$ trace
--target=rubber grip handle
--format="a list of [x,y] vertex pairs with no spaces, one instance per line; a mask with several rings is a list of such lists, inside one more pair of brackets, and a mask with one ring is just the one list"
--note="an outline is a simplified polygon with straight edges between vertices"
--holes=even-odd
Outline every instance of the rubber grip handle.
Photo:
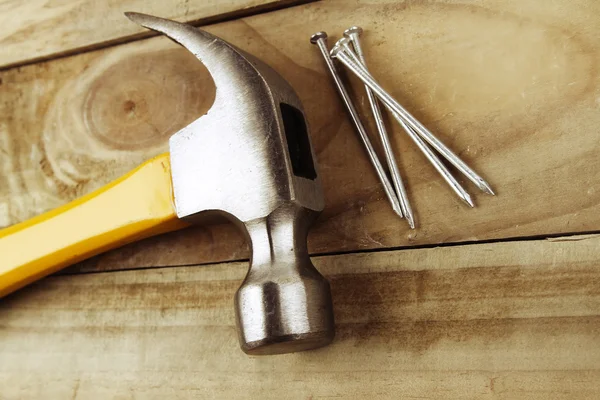
[[183,228],[188,225],[177,218],[174,206],[170,167],[169,154],[165,153],[148,161],[121,178],[91,193],[63,206],[13,226],[0,230],[0,298],[34,281],[72,264],[111,249],[116,248],[131,242],[166,232]]

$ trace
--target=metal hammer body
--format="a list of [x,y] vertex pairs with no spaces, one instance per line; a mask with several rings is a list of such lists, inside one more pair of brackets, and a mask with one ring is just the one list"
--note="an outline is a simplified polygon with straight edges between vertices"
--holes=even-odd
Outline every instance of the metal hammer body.
[[[0,296],[82,258],[70,256],[69,248],[87,257],[134,240],[186,226],[176,221],[198,223],[204,215],[213,213],[223,215],[242,228],[251,245],[252,253],[249,272],[235,296],[236,317],[241,348],[249,354],[274,354],[310,349],[329,344],[335,335],[329,283],[314,267],[309,258],[306,241],[309,227],[324,207],[323,195],[301,102],[289,84],[270,67],[219,38],[189,25],[137,13],[125,13],[131,20],[149,28],[163,33],[189,50],[207,67],[216,85],[215,101],[208,113],[173,135],[169,142],[170,155],[159,161],[156,167],[142,167],[109,188],[92,194],[77,203],[77,207],[69,205],[29,222],[0,231],[0,250],[13,248],[18,241],[49,231],[57,219],[78,212],[85,217],[86,208],[136,179],[145,171],[145,179],[152,180],[160,174],[162,181],[149,196],[159,197],[165,201],[149,201],[148,212],[138,217],[146,224],[128,225],[126,221],[117,221],[113,226],[93,232],[94,240],[76,238],[27,258],[15,256],[3,265],[0,259]],[[167,189],[172,189],[173,203],[168,207]],[[81,216],[76,221],[85,222]]]

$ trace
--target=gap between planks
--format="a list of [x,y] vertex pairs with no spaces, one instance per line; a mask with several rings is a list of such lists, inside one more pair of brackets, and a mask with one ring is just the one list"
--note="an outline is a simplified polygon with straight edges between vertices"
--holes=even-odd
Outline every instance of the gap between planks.
[[[536,242],[544,243],[549,242],[556,243],[595,240],[600,238],[600,232],[593,232],[553,235],[512,238],[505,238],[493,240],[432,244],[413,246],[405,246],[393,248],[372,249],[352,251],[346,251],[317,254],[311,254],[310,256],[313,261],[334,257],[355,256],[372,256],[377,257],[377,254],[382,253],[391,255],[400,251],[404,252],[408,251],[413,252],[434,249],[456,248],[465,247],[476,247],[487,246],[497,244],[514,244]],[[107,266],[107,269],[99,270],[88,270],[84,269],[80,270],[77,265],[58,272],[54,276],[63,275],[61,276],[92,274],[145,270],[166,269],[186,267],[213,266],[237,264],[248,264],[249,258],[239,258],[241,259],[227,260],[218,262],[202,263],[167,265],[145,266],[134,268],[123,268]]]
[[[0,65],[0,72],[11,69],[68,57],[124,44],[162,35],[162,34],[145,28],[142,32],[137,33],[106,40],[56,52],[51,54],[39,56],[21,60],[4,65]],[[234,10],[220,14],[188,21],[180,21],[197,27],[216,24],[266,13],[313,2],[319,0],[280,0],[276,2],[262,4],[238,10]]]

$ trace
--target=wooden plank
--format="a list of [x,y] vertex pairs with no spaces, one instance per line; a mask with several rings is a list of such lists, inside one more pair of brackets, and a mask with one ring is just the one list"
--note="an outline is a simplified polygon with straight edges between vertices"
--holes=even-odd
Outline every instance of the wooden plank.
[[331,280],[338,333],[333,345],[316,351],[281,356],[247,357],[237,347],[232,298],[247,269],[246,263],[231,263],[200,267],[185,267],[50,277],[0,301],[0,385],[3,399],[45,398],[214,398],[315,399],[319,398],[380,399],[417,398],[548,399],[599,399],[600,395],[600,234],[557,239],[454,246],[435,248],[317,257],[314,264]]
[[124,17],[123,13],[127,11],[135,11],[199,25],[248,15],[304,2],[309,0],[209,0],[191,2],[187,0],[131,0],[124,2],[85,0],[72,0],[50,3],[46,0],[16,1],[5,0],[0,2],[0,68],[28,63],[76,52],[123,42],[139,37],[145,37],[153,35],[148,31]]
[[[207,29],[265,60],[291,82],[304,102],[324,186],[327,208],[308,238],[311,253],[319,253],[591,231],[600,230],[600,182],[597,177],[600,164],[597,128],[600,124],[598,105],[600,76],[595,66],[600,44],[600,2],[557,0],[540,7],[536,0],[496,1],[461,3],[453,1],[401,3],[386,1],[364,3],[318,2],[211,26]],[[6,226],[57,206],[112,180],[152,155],[167,150],[168,136],[208,110],[215,92],[206,70],[189,54],[165,38],[153,38],[107,49],[1,72],[0,119],[0,225]],[[364,40],[372,69],[386,87],[494,186],[499,196],[476,195],[477,209],[469,209],[456,198],[395,125],[393,137],[421,227],[414,232],[394,216],[337,97],[317,50],[307,42],[311,33],[324,28],[335,34],[358,22],[366,28]],[[138,244],[91,261],[86,268],[135,267],[193,264],[246,258],[248,254],[241,235],[230,224],[199,228]],[[367,103],[357,85],[358,104]]]

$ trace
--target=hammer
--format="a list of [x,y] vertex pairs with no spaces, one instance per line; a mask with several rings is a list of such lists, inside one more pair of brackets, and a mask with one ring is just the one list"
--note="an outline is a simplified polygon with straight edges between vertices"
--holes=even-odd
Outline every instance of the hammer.
[[100,189],[61,207],[0,231],[0,297],[67,266],[100,253],[143,238],[183,228],[201,221],[205,215],[220,214],[242,228],[251,245],[250,269],[235,296],[236,321],[241,349],[248,354],[278,354],[317,348],[330,343],[334,335],[334,321],[329,283],[314,267],[308,255],[307,240],[308,229],[324,207],[324,198],[301,102],[292,87],[275,71],[259,60],[217,37],[189,25],[138,13],[126,13],[127,17],[138,24],[164,34],[190,51],[207,67],[216,85],[215,102],[207,113],[173,135],[169,141],[169,152],[146,162],[128,174]]

